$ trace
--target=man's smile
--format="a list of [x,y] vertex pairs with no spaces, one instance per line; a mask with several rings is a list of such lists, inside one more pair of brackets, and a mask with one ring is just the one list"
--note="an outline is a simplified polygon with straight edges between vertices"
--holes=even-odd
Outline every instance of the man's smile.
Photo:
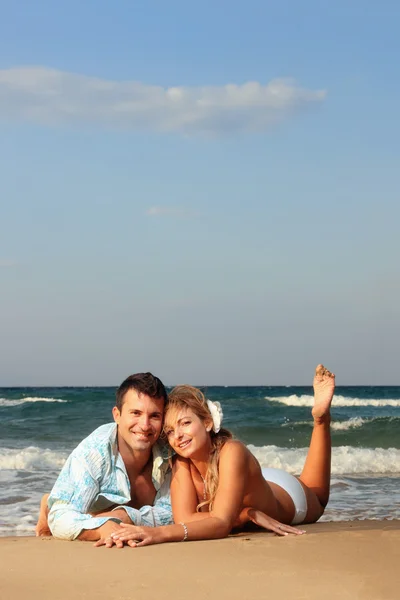
[[151,436],[152,438],[152,433],[137,432],[133,431],[132,433],[139,439],[144,440],[148,440]]

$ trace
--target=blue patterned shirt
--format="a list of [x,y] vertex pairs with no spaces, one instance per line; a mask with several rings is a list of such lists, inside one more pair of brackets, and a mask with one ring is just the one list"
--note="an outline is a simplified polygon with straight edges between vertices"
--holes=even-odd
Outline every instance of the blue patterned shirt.
[[[120,522],[118,518],[92,516],[93,514],[109,510],[111,506],[127,504],[131,499],[131,490],[128,475],[117,445],[117,424],[109,423],[98,428],[80,443],[70,455],[65,463],[48,499],[49,515],[48,520],[50,529],[55,537],[73,540],[84,530],[97,529],[110,519]],[[152,479],[156,492],[154,505],[137,509],[126,506],[116,506],[125,509],[133,524],[153,527],[173,523],[170,496],[170,488],[171,472],[167,461],[163,459],[159,445],[153,446],[153,462]]]

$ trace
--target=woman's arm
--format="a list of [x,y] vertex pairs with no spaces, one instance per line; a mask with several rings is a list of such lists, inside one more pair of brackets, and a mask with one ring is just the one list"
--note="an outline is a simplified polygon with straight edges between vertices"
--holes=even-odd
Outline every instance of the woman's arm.
[[177,457],[173,466],[171,486],[171,503],[174,522],[178,523],[182,521],[189,522],[207,519],[211,516],[210,512],[197,512],[198,498],[190,468],[190,461],[181,457]]

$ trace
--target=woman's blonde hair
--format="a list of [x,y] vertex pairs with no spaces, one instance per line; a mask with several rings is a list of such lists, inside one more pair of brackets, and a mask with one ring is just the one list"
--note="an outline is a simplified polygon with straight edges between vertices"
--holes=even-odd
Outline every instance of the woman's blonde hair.
[[[178,385],[169,394],[169,400],[166,411],[165,418],[166,423],[168,419],[168,415],[176,416],[177,413],[184,409],[191,409],[204,423],[209,422],[213,423],[211,414],[207,405],[207,401],[202,391],[197,388],[187,385]],[[198,504],[197,509],[199,511],[201,507],[208,505],[211,511],[216,494],[219,481],[219,457],[221,449],[228,440],[232,438],[231,432],[222,427],[217,434],[213,429],[210,431],[211,449],[209,463],[205,481],[205,487],[208,497],[205,501]]]

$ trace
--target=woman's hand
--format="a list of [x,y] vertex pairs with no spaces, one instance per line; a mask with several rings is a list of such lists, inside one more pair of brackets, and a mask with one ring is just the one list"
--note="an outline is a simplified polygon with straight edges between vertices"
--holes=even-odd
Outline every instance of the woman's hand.
[[121,523],[120,526],[121,530],[111,534],[113,541],[116,545],[119,543],[126,544],[132,547],[139,547],[154,544],[161,543],[165,541],[160,528],[144,527]]
[[92,535],[96,533],[96,531],[99,536],[99,538],[94,545],[94,546],[98,547],[103,545],[109,549],[115,545],[119,548],[123,548],[123,543],[117,539],[113,539],[113,534],[119,534],[121,527],[117,522],[111,520],[107,521],[101,526],[96,530],[87,530],[83,532],[78,538],[84,541],[89,541],[92,539]]
[[249,519],[257,525],[262,527],[265,529],[272,531],[278,535],[285,536],[289,534],[300,535],[306,533],[305,530],[301,530],[297,528],[293,527],[289,525],[283,524],[262,512],[258,510],[252,509],[248,509],[248,515]]

